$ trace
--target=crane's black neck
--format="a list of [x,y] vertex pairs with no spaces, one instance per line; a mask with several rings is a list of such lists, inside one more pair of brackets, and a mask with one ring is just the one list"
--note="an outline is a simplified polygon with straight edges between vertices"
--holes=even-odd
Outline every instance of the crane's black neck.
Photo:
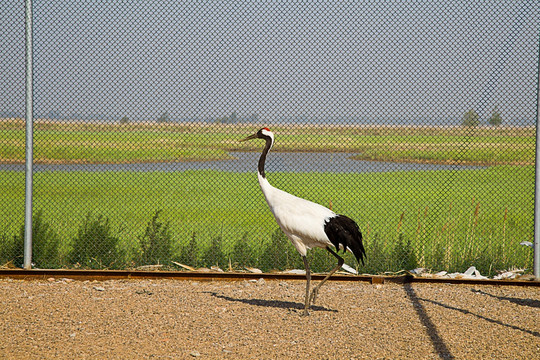
[[260,175],[264,178],[266,178],[265,173],[264,166],[265,168],[265,162],[267,154],[272,146],[272,139],[269,137],[263,137],[266,141],[266,143],[258,162],[258,171]]

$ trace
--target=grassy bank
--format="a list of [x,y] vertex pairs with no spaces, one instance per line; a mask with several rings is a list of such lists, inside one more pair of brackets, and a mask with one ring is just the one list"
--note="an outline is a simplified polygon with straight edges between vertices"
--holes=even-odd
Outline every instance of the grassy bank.
[[[514,266],[531,268],[532,252],[518,243],[523,240],[532,241],[534,167],[528,166],[499,166],[481,170],[405,172],[349,174],[315,173],[269,173],[269,180],[277,187],[328,206],[355,219],[363,231],[367,247],[368,263],[360,271],[374,273],[418,266],[441,270],[464,270],[472,264],[485,273]],[[88,215],[108,217],[111,231],[119,240],[124,267],[135,264],[141,251],[141,241],[153,216],[160,210],[160,221],[168,225],[172,244],[171,259],[198,266],[209,266],[217,261],[222,268],[231,264],[256,266],[269,270],[273,268],[302,267],[300,260],[292,247],[281,235],[258,187],[255,175],[212,171],[188,171],[173,173],[151,172],[144,173],[126,172],[46,172],[34,174],[34,209],[42,211],[43,218],[58,235],[60,240],[59,252],[64,266],[73,266],[68,260],[81,226]],[[5,244],[18,235],[23,222],[24,192],[24,172],[0,172],[0,204],[10,204],[0,209],[0,216],[3,220],[0,232]],[[334,260],[320,250],[314,253],[315,270],[326,270]],[[347,260],[352,266],[353,260],[348,256]]]
[[[533,127],[434,127],[394,126],[270,125],[277,136],[274,151],[301,151],[308,152],[319,151],[356,153],[355,158],[365,160],[498,165],[504,164],[525,165],[534,163],[535,132]],[[114,163],[180,161],[227,159],[229,151],[244,150],[260,150],[259,144],[249,143],[238,144],[237,140],[256,131],[258,126],[240,124],[230,125],[216,124],[130,123],[69,122],[37,120],[35,124],[34,158],[37,163]],[[24,122],[20,120],[0,120],[0,158],[3,163],[24,163],[25,143]]]

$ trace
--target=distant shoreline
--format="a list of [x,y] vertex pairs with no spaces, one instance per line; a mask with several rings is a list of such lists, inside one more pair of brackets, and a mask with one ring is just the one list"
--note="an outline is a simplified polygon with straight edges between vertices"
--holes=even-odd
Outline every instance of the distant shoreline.
[[[484,166],[505,165],[525,166],[535,164],[536,126],[480,126],[476,127],[408,125],[314,124],[267,124],[276,134],[275,152],[290,152],[351,153],[354,160],[405,163]],[[246,124],[128,122],[122,123],[36,119],[34,126],[37,135],[34,140],[34,164],[116,164],[188,162],[226,160],[236,151],[260,151],[261,143],[238,143],[239,139],[256,131],[260,125]],[[25,156],[25,123],[23,118],[0,119],[0,164],[23,164]]]
[[[504,162],[472,161],[440,160],[414,159],[374,159],[362,157],[361,153],[349,157],[351,160],[358,161],[392,163],[415,164],[444,165],[467,166],[527,166],[534,165],[534,162],[522,162],[524,161]],[[34,165],[119,165],[142,164],[163,164],[182,163],[201,162],[224,161],[235,160],[231,157],[229,158],[188,159],[167,160],[157,161],[132,161],[110,162],[93,162],[81,160],[52,160],[44,161],[42,160],[33,162]],[[25,161],[0,160],[0,165],[24,165]],[[278,150],[272,152],[281,153],[317,153],[322,151],[282,151]],[[329,151],[323,153],[352,153],[347,151]],[[243,151],[258,153],[260,151],[254,150],[238,150],[230,152]]]

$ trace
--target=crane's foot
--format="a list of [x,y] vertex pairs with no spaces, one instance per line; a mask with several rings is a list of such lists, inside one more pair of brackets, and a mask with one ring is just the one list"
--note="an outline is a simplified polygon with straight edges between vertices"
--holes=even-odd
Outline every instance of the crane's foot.
[[301,315],[302,316],[309,316],[309,313],[307,308],[305,308]]

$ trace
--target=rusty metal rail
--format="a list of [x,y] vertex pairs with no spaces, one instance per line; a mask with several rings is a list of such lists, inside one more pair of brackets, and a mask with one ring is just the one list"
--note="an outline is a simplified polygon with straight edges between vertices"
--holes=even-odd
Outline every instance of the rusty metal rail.
[[[100,281],[126,279],[164,279],[210,281],[231,281],[259,279],[284,281],[293,280],[305,280],[305,276],[301,274],[273,273],[214,272],[190,271],[151,271],[129,270],[84,270],[62,269],[35,269],[31,270],[19,269],[0,269],[0,278],[9,278],[27,280],[43,280],[51,278],[67,278],[75,280],[96,280]],[[366,282],[373,284],[396,283],[437,283],[479,285],[540,286],[540,281],[473,279],[458,279],[415,277],[409,274],[398,276],[360,275],[338,275],[332,276],[331,281]],[[319,274],[312,274],[312,280],[322,280],[325,275]]]

